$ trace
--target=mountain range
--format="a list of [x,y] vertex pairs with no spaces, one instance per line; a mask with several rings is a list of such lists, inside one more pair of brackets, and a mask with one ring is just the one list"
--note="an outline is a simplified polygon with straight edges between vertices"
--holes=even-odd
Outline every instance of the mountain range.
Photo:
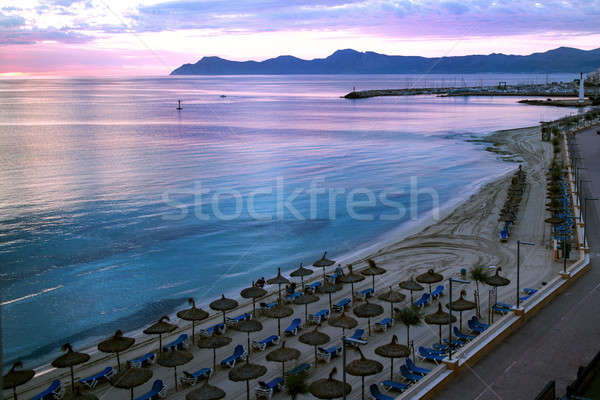
[[415,56],[392,56],[368,51],[364,52],[348,49],[336,51],[328,57],[306,60],[287,55],[260,61],[232,61],[216,57],[204,57],[194,64],[185,64],[172,71],[170,75],[224,75],[247,74],[392,74],[415,73],[527,73],[590,72],[600,67],[600,48],[589,51],[566,47],[561,47],[549,51],[522,56],[494,53],[487,55],[476,55],[430,58]]

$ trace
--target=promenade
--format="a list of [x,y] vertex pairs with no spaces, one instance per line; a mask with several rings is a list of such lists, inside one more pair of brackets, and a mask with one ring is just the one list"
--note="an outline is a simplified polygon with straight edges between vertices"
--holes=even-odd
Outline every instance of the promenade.
[[[578,367],[587,364],[600,349],[600,315],[597,310],[600,303],[600,252],[599,202],[589,201],[586,227],[590,245],[591,269],[548,305],[484,357],[456,378],[445,388],[436,394],[435,399],[488,399],[533,400],[549,380],[556,380],[557,395],[563,395],[567,385],[575,379]],[[597,126],[577,134],[575,143],[571,148],[579,158],[578,166],[586,168],[581,177],[592,182],[585,182],[582,197],[598,197],[600,193],[600,136],[596,134]]]

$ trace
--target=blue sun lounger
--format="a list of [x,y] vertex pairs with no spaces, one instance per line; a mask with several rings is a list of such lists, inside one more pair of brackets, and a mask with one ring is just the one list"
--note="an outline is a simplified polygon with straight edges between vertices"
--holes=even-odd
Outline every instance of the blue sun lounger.
[[351,303],[351,299],[349,298],[345,298],[340,301],[332,306],[333,311],[336,312],[341,312]]
[[252,345],[252,349],[256,351],[263,351],[269,346],[278,344],[281,338],[277,335],[272,335],[260,341],[253,340]]
[[409,371],[406,365],[401,365],[400,368],[401,374],[403,378],[412,382],[417,382],[424,376],[420,375],[414,374]]
[[200,330],[200,334],[206,336],[211,336],[214,334],[224,334],[226,330],[226,325],[222,323],[219,323],[215,325],[210,327],[205,330]]
[[299,374],[303,372],[309,372],[311,368],[311,365],[308,363],[303,363],[288,372],[288,375],[294,375]]
[[431,298],[436,299],[440,296],[443,295],[444,287],[443,285],[439,285],[432,291],[431,296]]
[[382,331],[384,332],[389,328],[393,326],[393,320],[390,318],[384,318],[384,319],[380,321],[375,324],[375,330]]
[[362,290],[357,293],[356,292],[356,297],[358,297],[362,299],[366,299],[370,297],[374,294],[374,292],[373,288],[369,288]]
[[460,339],[466,341],[468,341],[473,339],[477,336],[462,333],[458,328],[459,327],[454,326],[453,331],[455,336]]
[[220,362],[221,366],[226,367],[232,368],[234,367],[236,362],[246,359],[247,353],[243,345],[237,345],[234,350],[234,353]]
[[[352,339],[361,340],[366,342],[366,338],[364,329],[360,328],[359,328],[355,330],[353,334],[350,338]],[[348,345],[354,346],[357,343],[349,342]]]
[[135,400],[151,400],[155,397],[157,397],[164,398],[166,393],[167,386],[163,383],[163,381],[159,379],[159,380],[154,381],[154,383],[150,391],[141,396],[136,398]]
[[315,282],[314,282],[309,285],[308,286],[312,288],[313,292],[317,292],[316,291],[322,284],[322,282],[321,281],[317,281]]
[[265,398],[270,399],[274,393],[278,392],[282,389],[284,381],[283,377],[277,377],[268,382],[259,381],[256,390],[256,398],[262,397]]
[[329,310],[325,309],[323,309],[314,314],[309,314],[308,316],[308,320],[318,325],[320,325],[322,321],[326,320],[329,316]]
[[184,333],[179,336],[176,340],[165,345],[163,345],[162,350],[164,352],[171,350],[180,349],[178,350],[187,349],[189,346],[188,335]]
[[430,298],[430,294],[428,293],[424,293],[418,300],[414,302],[414,306],[418,307],[422,307],[421,308],[428,304],[429,304]]
[[408,358],[405,359],[405,364],[409,370],[410,371],[415,374],[424,375],[432,371],[429,369],[423,368],[416,366],[412,359]]
[[481,323],[477,318],[478,317],[474,316],[468,321],[468,325],[471,330],[478,333],[481,333],[486,330],[489,326],[489,325]]
[[300,318],[297,318],[293,319],[289,326],[285,329],[284,333],[287,335],[291,336],[295,336],[300,328],[301,323],[301,319]]
[[381,386],[387,391],[393,391],[391,390],[398,391],[404,391],[408,386],[409,385],[403,383],[391,380],[385,380],[381,382]]
[[109,366],[102,371],[98,373],[88,377],[80,379],[79,382],[84,385],[91,389],[95,388],[98,382],[103,379],[107,380],[109,378],[114,374],[113,368]]
[[290,303],[291,302],[298,297],[299,297],[304,293],[302,292],[295,292],[295,293],[287,295],[285,297],[286,302]]
[[64,389],[60,380],[54,380],[47,389],[32,398],[31,400],[50,400],[59,399],[63,397],[64,393]]
[[226,320],[226,325],[229,327],[236,327],[238,323],[244,320],[249,319],[247,320],[252,319],[252,314],[250,313],[245,313],[241,315],[236,317],[227,317]]
[[332,346],[327,348],[319,347],[318,346],[317,353],[317,358],[318,360],[322,360],[328,363],[331,359],[332,358],[342,353],[342,347],[340,346]]
[[148,365],[150,365],[154,363],[156,359],[156,353],[152,352],[148,352],[150,353],[147,353],[142,356],[132,360],[127,361],[127,365],[130,367],[135,367],[139,368]]
[[418,351],[420,358],[424,360],[433,361],[442,361],[445,357],[439,352],[434,351],[433,349],[429,349],[422,346],[419,346]]
[[505,228],[501,230],[499,236],[501,242],[506,242],[508,239],[508,232],[506,228]]
[[371,384],[369,388],[370,390],[371,396],[376,400],[394,400],[394,397],[392,397],[385,395],[381,393],[377,384]]
[[193,385],[204,379],[208,379],[212,375],[213,369],[211,368],[203,368],[195,372],[191,373],[183,371],[184,376],[179,379],[182,385],[186,384],[189,385]]

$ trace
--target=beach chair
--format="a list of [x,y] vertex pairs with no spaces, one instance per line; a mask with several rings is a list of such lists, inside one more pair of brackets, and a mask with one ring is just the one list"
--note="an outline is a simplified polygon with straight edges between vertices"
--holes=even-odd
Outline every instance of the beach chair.
[[409,370],[410,371],[415,374],[424,375],[432,371],[429,369],[423,368],[416,366],[412,359],[410,358],[406,358],[405,360],[405,364]]
[[127,361],[128,368],[129,367],[133,367],[140,368],[144,366],[150,365],[154,363],[156,359],[156,353],[152,352],[148,352],[150,353],[147,353],[142,356],[132,360]]
[[437,299],[438,297],[443,295],[444,287],[443,285],[438,285],[432,292],[430,296],[431,296],[432,299]]
[[136,400],[153,400],[155,397],[164,398],[166,397],[166,391],[167,387],[162,380],[159,379],[154,381],[154,383],[150,391],[135,399]]
[[226,331],[226,324],[220,323],[217,324],[206,329],[206,330],[202,329],[199,331],[201,335],[206,336],[211,336],[214,334],[221,335],[225,333]]
[[355,293],[355,297],[359,299],[360,300],[364,300],[371,297],[374,293],[374,292],[373,288],[368,288],[363,290],[362,290]]
[[[352,339],[361,340],[366,342],[367,340],[364,329],[359,328],[355,330],[353,334],[350,338]],[[349,343],[352,346],[354,346],[354,343],[351,344]]]
[[422,346],[419,346],[418,350],[418,354],[420,358],[424,360],[438,362],[438,361],[442,361],[445,357],[441,354],[431,349],[428,349]]
[[236,362],[243,360],[245,360],[247,356],[247,352],[244,347],[243,345],[237,345],[234,350],[234,353],[220,362],[221,366],[226,367],[232,368],[234,367]]
[[377,384],[371,384],[369,388],[371,396],[376,400],[393,400],[396,398],[388,396],[381,393]]
[[508,238],[508,232],[506,228],[505,228],[501,230],[499,236],[501,242],[507,242]]
[[332,346],[328,348],[317,347],[317,359],[320,360],[324,361],[328,363],[331,359],[332,358],[339,355],[342,351],[342,347],[340,346]]
[[409,371],[406,365],[401,365],[400,368],[401,376],[405,379],[414,383],[419,381],[423,376],[421,375],[414,374]]
[[349,298],[345,298],[340,301],[332,306],[333,311],[336,312],[342,312],[346,307],[350,305],[351,301],[351,299]]
[[184,376],[180,378],[181,385],[193,385],[199,382],[200,380],[207,379],[211,376],[213,372],[213,368],[203,368],[195,372],[191,373],[183,371]]
[[494,312],[498,314],[503,315],[504,315],[511,311],[510,310],[497,304],[495,304],[492,308]]
[[375,330],[378,331],[384,332],[389,328],[393,326],[393,320],[390,318],[384,318],[384,319],[380,321],[375,324]]
[[272,335],[260,341],[253,340],[252,345],[252,350],[257,351],[263,351],[269,346],[278,344],[281,338],[277,335]]
[[247,319],[252,319],[252,314],[250,313],[245,313],[241,315],[236,317],[227,317],[226,320],[226,326],[231,327],[235,328],[239,322],[240,322]]
[[295,293],[287,295],[286,295],[284,299],[286,303],[290,303],[293,302],[294,299],[302,295],[304,293],[302,292],[295,292]]
[[189,346],[188,335],[184,333],[185,334],[182,334],[176,339],[174,341],[169,343],[165,345],[163,345],[162,350],[164,352],[177,349],[180,350],[187,349]]
[[405,390],[408,386],[408,385],[403,383],[391,380],[385,380],[381,382],[381,386],[387,391],[399,391],[401,392]]
[[60,380],[54,380],[47,389],[38,394],[34,396],[31,400],[48,400],[61,399],[64,395],[64,389],[62,384]]
[[308,320],[312,323],[319,325],[320,325],[322,321],[328,319],[329,315],[329,310],[325,309],[323,309],[314,314],[309,314],[308,316]]
[[261,302],[260,301],[258,311],[260,315],[264,315],[264,312],[272,308],[273,307],[278,303],[276,302],[269,303]]
[[109,366],[102,371],[98,373],[88,377],[80,379],[79,382],[90,389],[96,388],[95,387],[100,380],[108,380],[114,373],[113,368]]
[[300,328],[301,323],[301,319],[300,318],[297,318],[293,319],[289,326],[285,329],[284,333],[287,335],[291,336],[295,336]]
[[413,303],[414,306],[422,308],[423,307],[429,304],[430,298],[430,294],[428,293],[424,293],[418,300]]
[[258,386],[255,391],[255,396],[258,400],[258,398],[263,398],[270,399],[274,393],[278,392],[282,389],[284,382],[283,377],[277,377],[268,382],[258,381]]
[[313,293],[317,291],[317,290],[322,284],[322,282],[321,281],[318,281],[314,282],[307,286],[310,287],[313,291]]
[[475,338],[477,336],[466,334],[465,334],[458,329],[458,327],[454,326],[453,329],[454,335],[458,338],[464,341],[469,341]]
[[305,372],[310,372],[311,366],[309,363],[303,363],[288,372],[288,375],[296,375]]
[[529,295],[535,294],[537,291],[537,289],[525,288],[524,287],[523,292]]
[[464,345],[464,341],[459,338],[455,339],[452,339],[452,340],[451,344],[446,337],[445,339],[444,337],[443,342],[445,348],[451,347],[454,348],[452,349],[461,347]]

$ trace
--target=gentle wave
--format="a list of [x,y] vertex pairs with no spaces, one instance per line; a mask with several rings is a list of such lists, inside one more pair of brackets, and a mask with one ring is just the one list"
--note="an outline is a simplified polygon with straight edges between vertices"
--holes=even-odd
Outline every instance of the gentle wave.
[[48,288],[36,293],[34,293],[24,296],[10,300],[0,303],[0,306],[4,306],[10,304],[18,302],[47,293],[61,288],[65,286],[62,285],[58,285],[58,286],[50,288]]

